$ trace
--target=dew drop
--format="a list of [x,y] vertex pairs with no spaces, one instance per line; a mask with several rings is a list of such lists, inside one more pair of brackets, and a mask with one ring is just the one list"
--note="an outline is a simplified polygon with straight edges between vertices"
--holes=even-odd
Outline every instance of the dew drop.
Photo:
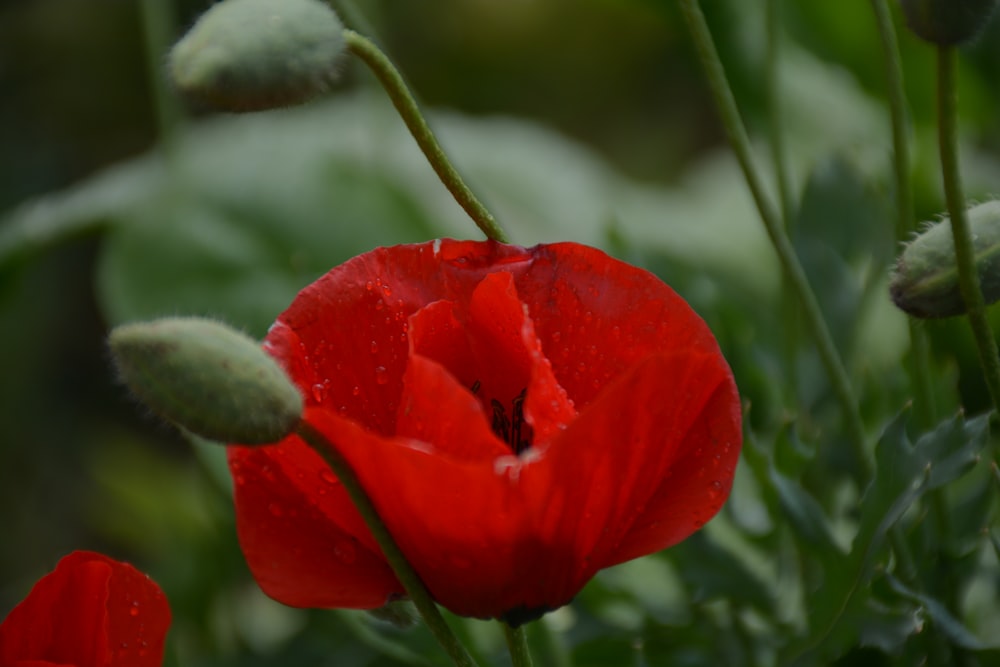
[[241,474],[239,474],[235,476],[235,482],[237,486],[241,486],[245,485],[246,481],[245,476]]
[[272,516],[276,517],[276,518],[284,516],[284,512],[280,505],[273,502],[268,505],[268,510]]
[[374,283],[371,281],[367,281],[365,286],[367,291],[369,291],[369,292],[374,290]]
[[321,403],[325,400],[327,393],[327,387],[325,382],[323,383],[317,383],[313,385],[311,389],[311,393],[313,398],[317,403]]
[[327,469],[322,469],[319,474],[321,479],[328,484],[334,485],[338,483],[338,479],[333,472]]
[[555,343],[559,343],[562,335],[560,331],[556,331],[552,333],[552,341]]
[[384,366],[378,366],[375,370],[376,381],[378,385],[383,385],[387,384],[389,380],[387,371]]
[[356,385],[352,388],[352,395],[356,397],[360,395],[361,391],[360,386]]
[[392,290],[388,284],[382,286],[382,291],[385,296],[389,296],[392,294]]
[[374,354],[378,352],[378,345],[377,341],[373,340],[372,339],[370,346],[371,352]]

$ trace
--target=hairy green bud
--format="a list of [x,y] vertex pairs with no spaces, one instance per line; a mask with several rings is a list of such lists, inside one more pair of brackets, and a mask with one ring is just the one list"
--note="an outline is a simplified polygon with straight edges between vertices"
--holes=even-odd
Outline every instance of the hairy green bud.
[[303,400],[299,391],[276,362],[251,338],[221,323],[201,318],[166,318],[161,320],[128,324],[115,328],[109,336],[109,344],[120,378],[144,404],[157,414],[195,434],[216,441],[253,445],[274,443],[291,433],[300,421],[303,409]]
[[[966,312],[959,285],[954,244],[950,221],[946,219],[940,223],[930,226],[904,248],[890,281],[890,294],[893,302],[901,309],[916,318],[940,318],[960,315]],[[970,207],[968,214],[974,249],[975,264],[986,304],[990,304],[1000,300],[1000,201],[992,201]]]
[[337,76],[339,58],[346,48],[343,27],[335,12],[320,0],[222,0],[204,13],[190,30],[172,49],[168,64],[169,74],[177,89],[188,98],[218,109],[232,111],[252,111],[299,104],[326,91]]
[[917,35],[926,41],[941,46],[951,46],[973,40],[986,25],[997,4],[997,0],[901,0],[901,5],[908,27]]

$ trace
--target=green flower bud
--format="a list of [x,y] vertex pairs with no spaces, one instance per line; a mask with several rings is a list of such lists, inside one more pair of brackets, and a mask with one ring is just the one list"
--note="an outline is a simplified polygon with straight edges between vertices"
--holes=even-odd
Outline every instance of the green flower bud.
[[902,9],[908,26],[913,32],[926,41],[941,46],[950,46],[973,40],[985,26],[997,4],[997,0],[901,0]]
[[221,323],[201,318],[168,318],[154,321],[129,324],[114,328],[109,337],[109,345],[121,379],[153,412],[197,435],[216,441],[244,444],[271,444],[293,432],[301,418],[304,403],[300,392],[274,360],[252,339]]
[[204,13],[192,28],[171,50],[168,65],[170,76],[179,92],[195,101],[227,111],[253,111],[298,104],[326,91],[336,78],[338,60],[345,47],[342,24],[332,9],[320,0],[222,0]]
[[[953,237],[950,221],[946,220],[929,227],[906,246],[899,258],[890,282],[890,297],[899,308],[916,318],[940,318],[960,315],[966,312],[959,285]],[[989,304],[1000,300],[1000,201],[991,201],[969,208],[968,213],[974,249],[975,264],[980,280],[985,302]]]

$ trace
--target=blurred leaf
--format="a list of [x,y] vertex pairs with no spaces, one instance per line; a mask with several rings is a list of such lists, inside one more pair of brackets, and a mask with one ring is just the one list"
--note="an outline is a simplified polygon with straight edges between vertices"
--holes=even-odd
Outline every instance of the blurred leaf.
[[770,586],[759,578],[753,571],[746,566],[740,556],[729,552],[702,531],[697,533],[670,549],[670,556],[683,574],[683,582],[690,593],[693,605],[716,599],[724,599],[735,605],[744,604],[756,609],[766,616],[773,616],[776,612],[776,601]]
[[811,599],[810,636],[793,649],[791,654],[801,657],[819,649],[835,629],[843,624],[854,625],[851,612],[869,593],[866,587],[888,531],[911,505],[924,493],[954,479],[968,470],[986,442],[988,415],[967,421],[960,416],[946,421],[912,445],[906,434],[906,413],[896,417],[887,427],[876,448],[876,476],[863,497],[859,525],[850,553],[846,560],[826,569],[826,581]]
[[953,616],[942,603],[929,596],[921,594],[912,590],[890,574],[885,574],[893,590],[903,597],[921,605],[936,626],[948,639],[952,643],[965,649],[978,652],[987,651],[997,653],[995,657],[1000,658],[1000,643],[992,643],[986,644],[973,635],[964,625]]

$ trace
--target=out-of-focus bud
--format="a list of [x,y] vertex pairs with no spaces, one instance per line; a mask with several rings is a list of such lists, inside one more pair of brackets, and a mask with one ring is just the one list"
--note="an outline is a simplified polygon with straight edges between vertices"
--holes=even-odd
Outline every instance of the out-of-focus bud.
[[320,0],[222,0],[204,13],[190,30],[172,49],[168,64],[170,77],[178,90],[193,101],[226,111],[254,111],[302,103],[326,91],[337,76],[339,58],[346,48],[342,24],[332,9]]
[[[946,220],[930,226],[905,247],[899,258],[890,282],[890,296],[898,307],[912,316],[922,318],[940,318],[960,315],[966,312],[959,285],[954,244],[950,220]],[[973,241],[975,262],[985,301],[988,305],[1000,299],[1000,201],[992,201],[970,207],[968,214]]]
[[985,26],[997,5],[997,0],[901,0],[902,9],[908,26],[913,32],[926,41],[941,46],[951,46],[973,40]]
[[251,445],[274,443],[292,432],[301,419],[303,404],[301,394],[277,363],[249,337],[221,323],[201,318],[168,318],[149,322],[132,323],[115,328],[109,336],[109,345],[121,379],[145,405],[155,413],[202,437],[221,442]]

